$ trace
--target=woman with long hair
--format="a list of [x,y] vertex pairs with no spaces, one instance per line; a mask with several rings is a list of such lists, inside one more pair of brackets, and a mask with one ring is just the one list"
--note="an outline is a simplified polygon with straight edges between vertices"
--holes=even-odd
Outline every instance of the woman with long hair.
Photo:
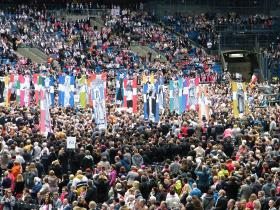
[[52,207],[52,203],[49,196],[47,195],[44,200],[43,205],[42,204],[39,210],[52,210],[53,206]]
[[52,193],[58,191],[58,180],[57,176],[56,176],[54,171],[52,170],[50,170],[48,176],[48,181],[51,194]]
[[22,174],[18,174],[15,181],[14,195],[16,199],[20,199],[22,196],[24,188],[24,179]]

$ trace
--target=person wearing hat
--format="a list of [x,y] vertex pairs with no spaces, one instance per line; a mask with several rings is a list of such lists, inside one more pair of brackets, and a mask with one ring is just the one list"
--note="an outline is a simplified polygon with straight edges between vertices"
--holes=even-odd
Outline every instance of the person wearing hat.
[[121,183],[117,182],[119,183],[116,183],[114,190],[114,199],[117,198],[121,200],[122,200],[124,199],[125,191]]

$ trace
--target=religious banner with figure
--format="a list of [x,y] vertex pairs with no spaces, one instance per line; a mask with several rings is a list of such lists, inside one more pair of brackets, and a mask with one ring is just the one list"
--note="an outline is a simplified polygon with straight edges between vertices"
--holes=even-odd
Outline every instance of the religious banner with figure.
[[184,79],[180,77],[176,80],[170,80],[169,83],[169,87],[170,95],[169,93],[170,101],[170,111],[178,114],[182,114],[185,110],[186,106],[184,106],[183,95],[183,85]]
[[246,84],[241,82],[233,82],[231,83],[233,98],[233,113],[234,117],[238,118],[243,116],[244,114],[248,113],[249,110],[247,96],[246,88]]
[[75,82],[75,78],[76,77],[67,75],[63,76],[62,75],[58,77],[58,104],[63,107],[74,107],[74,96],[75,86],[74,88]]
[[209,120],[209,109],[208,92],[208,85],[206,84],[200,84],[198,88],[198,95],[199,113],[199,121],[202,126],[204,122],[208,122]]
[[98,75],[92,75],[90,79],[90,89],[92,102],[93,110],[93,119],[94,119],[97,126],[101,129],[106,129],[107,127],[106,107],[106,74],[102,74]]
[[8,91],[9,89],[9,76],[4,76],[6,77],[0,77],[0,104],[7,106],[9,103]]
[[159,107],[160,113],[164,113],[166,106],[166,88],[164,84],[164,77],[159,77],[158,81],[159,85],[158,88],[159,86],[159,99],[158,97]]
[[159,84],[157,83],[152,84],[148,82],[149,83],[144,84],[143,89],[144,108],[144,117],[146,120],[150,120],[154,122],[159,122],[159,105],[158,101],[159,95]]
[[187,78],[187,101],[187,110],[197,110],[197,112],[199,107],[198,107],[197,88],[199,84],[199,77],[195,77],[197,78]]
[[127,72],[121,70],[117,72],[116,81],[116,104],[121,105],[123,106],[124,104],[125,95],[124,94],[125,90],[124,89],[124,84],[126,80],[126,76]]
[[48,95],[49,95],[49,90],[45,88],[41,88],[40,93],[40,127],[40,131],[41,133],[46,135],[46,137],[48,133],[52,131],[51,124],[51,120],[50,113],[49,108],[50,110],[50,103]]
[[42,76],[41,79],[42,85],[42,89],[43,87],[46,91],[48,98],[49,98],[50,106],[54,107],[55,103],[55,98],[54,85],[55,81],[53,76]]

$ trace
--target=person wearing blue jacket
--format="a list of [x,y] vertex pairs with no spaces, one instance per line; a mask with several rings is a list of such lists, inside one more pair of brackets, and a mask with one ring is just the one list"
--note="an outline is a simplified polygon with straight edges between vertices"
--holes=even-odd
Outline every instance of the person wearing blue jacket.
[[[206,166],[202,166],[202,168],[199,164],[198,166],[195,170],[195,173],[197,177],[197,185],[200,190],[204,193],[206,193],[208,191],[210,183],[209,184],[210,177],[211,175],[209,170]],[[200,167],[201,169],[201,170],[199,169]]]
[[33,199],[36,199],[37,197],[37,193],[41,190],[42,186],[42,183],[40,178],[39,177],[35,177],[34,180],[35,185],[32,187],[31,192],[32,193],[30,193]]

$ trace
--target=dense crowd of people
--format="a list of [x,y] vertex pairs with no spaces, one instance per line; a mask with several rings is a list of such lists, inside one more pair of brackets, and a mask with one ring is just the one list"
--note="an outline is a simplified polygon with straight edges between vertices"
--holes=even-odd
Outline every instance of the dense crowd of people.
[[[0,12],[1,37],[0,42],[1,76],[20,73],[28,74],[37,73],[44,73],[56,76],[63,73],[79,76],[83,74],[107,72],[108,76],[107,86],[108,92],[108,124],[106,130],[99,129],[92,118],[92,108],[64,108],[56,106],[50,110],[52,130],[46,137],[39,132],[39,109],[33,104],[28,107],[19,107],[13,100],[9,107],[0,106],[0,159],[2,179],[1,186],[3,192],[0,201],[1,207],[5,210],[32,208],[31,203],[42,210],[58,209],[65,210],[77,209],[104,210],[152,209],[161,210],[177,209],[188,210],[275,210],[280,206],[280,170],[279,166],[280,106],[270,103],[263,90],[266,86],[257,82],[249,86],[247,91],[250,113],[239,119],[233,117],[232,110],[231,75],[227,72],[219,74],[214,69],[218,58],[206,54],[202,49],[194,48],[187,40],[154,23],[152,17],[146,13],[127,10],[121,11],[121,16],[106,16],[105,26],[99,30],[91,25],[89,20],[75,21],[66,21],[43,10],[32,9],[20,4],[16,10],[4,11]],[[168,106],[160,118],[160,123],[144,120],[141,98],[139,104],[139,113],[133,114],[118,110],[114,104],[116,83],[116,69],[125,69],[131,74],[141,76],[142,72],[152,72],[156,75],[163,75],[166,80],[179,76],[200,77],[201,81],[209,83],[209,103],[211,116],[208,123],[200,125],[197,111],[188,111],[180,115],[170,112]],[[49,57],[47,64],[38,64],[17,55],[16,48],[24,45],[41,48]],[[134,42],[143,43],[158,51],[159,57],[141,57],[130,51],[130,45]],[[76,149],[66,149],[66,139],[69,135],[77,138]],[[273,94],[279,95],[280,84],[270,85]],[[160,56],[166,56],[166,61],[161,60]]]
[[217,49],[219,40],[219,33],[224,31],[241,32],[247,32],[259,30],[265,30],[269,31],[279,26],[277,17],[273,17],[271,16],[258,14],[254,15],[240,15],[236,13],[232,12],[227,14],[213,14],[209,13],[192,16],[174,15],[176,16],[168,15],[163,17],[163,23],[169,27],[175,32],[183,34],[194,41],[206,48],[213,49]]
[[274,81],[278,81],[279,80],[280,72],[280,64],[279,60],[280,56],[280,39],[278,36],[275,41],[276,42],[271,43],[271,45],[267,48],[264,49],[262,53],[263,53],[263,56],[265,60],[266,58],[267,65],[272,78],[273,78]]

